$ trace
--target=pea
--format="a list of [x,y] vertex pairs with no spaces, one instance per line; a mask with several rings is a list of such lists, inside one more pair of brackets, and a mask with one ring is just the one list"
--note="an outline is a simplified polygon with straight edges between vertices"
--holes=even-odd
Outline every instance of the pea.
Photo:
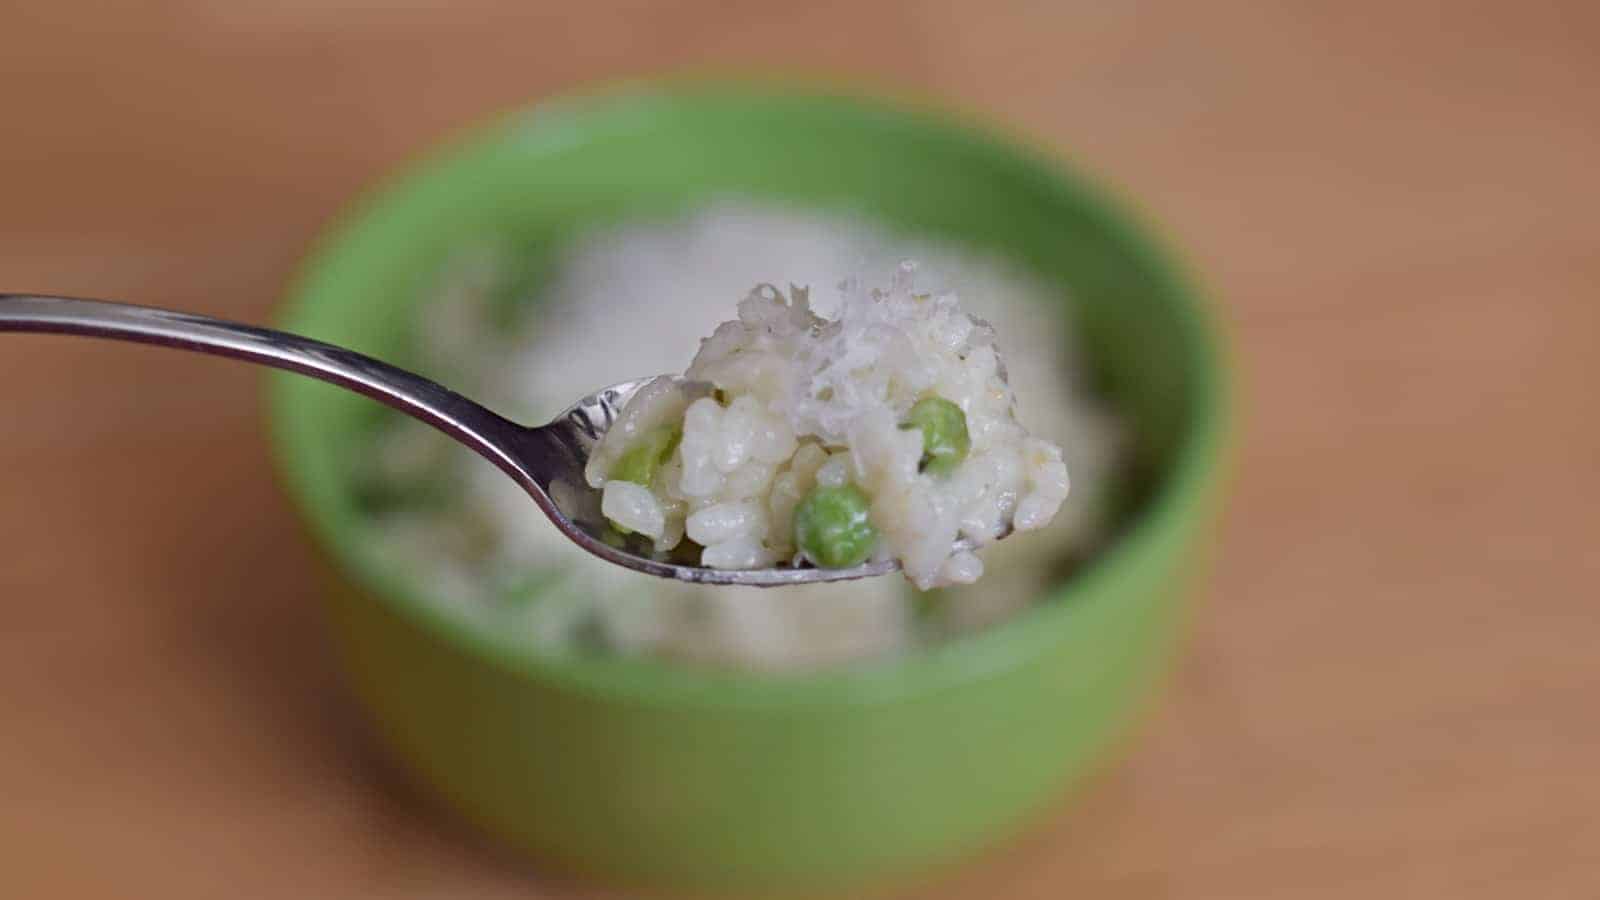
[[919,400],[911,409],[903,428],[917,428],[922,432],[924,449],[920,469],[936,475],[948,475],[966,458],[970,449],[970,438],[964,414],[958,405],[946,399],[935,396]]
[[524,609],[535,603],[544,592],[560,581],[561,576],[559,572],[547,570],[521,573],[506,578],[499,583],[496,591],[501,605],[511,609]]
[[610,479],[631,482],[649,488],[660,465],[668,459],[681,438],[681,430],[675,425],[662,425],[648,431],[628,450],[615,463],[610,473]]
[[854,484],[837,486],[820,486],[811,491],[796,508],[793,521],[795,540],[802,553],[814,564],[822,568],[849,568],[865,562],[874,549],[879,534],[869,521],[868,499]]
[[915,625],[930,634],[937,633],[943,623],[947,609],[947,592],[940,590],[914,592],[911,605],[912,619]]

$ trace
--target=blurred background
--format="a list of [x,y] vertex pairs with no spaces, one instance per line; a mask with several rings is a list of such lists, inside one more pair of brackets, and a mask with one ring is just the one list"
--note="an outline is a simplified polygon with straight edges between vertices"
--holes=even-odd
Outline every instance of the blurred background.
[[[1585,3],[856,3],[541,3],[155,2],[128,6],[24,0],[0,8],[0,289],[100,296],[265,322],[311,237],[357,190],[450,131],[519,103],[612,80],[680,72],[817,74],[849,85],[921,93],[982,112],[1122,186],[1163,223],[1224,306],[1245,380],[1245,442],[1221,560],[1171,692],[1131,756],[1023,840],[946,874],[917,896],[1110,897],[1579,896],[1599,883],[1600,619],[1600,442],[1596,231],[1600,13]],[[0,895],[610,897],[483,849],[375,761],[351,721],[320,639],[313,560],[268,469],[253,369],[131,347],[6,337],[0,356],[0,486],[0,589],[9,605],[0,640]]]

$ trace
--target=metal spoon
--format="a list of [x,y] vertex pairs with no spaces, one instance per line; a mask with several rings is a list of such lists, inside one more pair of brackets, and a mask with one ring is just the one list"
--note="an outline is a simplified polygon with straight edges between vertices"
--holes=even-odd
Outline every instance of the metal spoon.
[[585,550],[605,561],[655,576],[708,584],[776,586],[845,580],[893,573],[899,566],[892,560],[843,569],[792,567],[728,571],[650,559],[648,542],[635,535],[618,548],[602,540],[607,525],[599,510],[599,493],[588,486],[582,474],[589,455],[633,393],[652,378],[617,383],[582,399],[549,423],[535,428],[517,424],[425,378],[348,349],[288,333],[191,314],[115,302],[32,295],[0,294],[0,332],[38,332],[114,339],[213,354],[300,373],[366,395],[441,430],[495,464],[524,489],[562,533]]

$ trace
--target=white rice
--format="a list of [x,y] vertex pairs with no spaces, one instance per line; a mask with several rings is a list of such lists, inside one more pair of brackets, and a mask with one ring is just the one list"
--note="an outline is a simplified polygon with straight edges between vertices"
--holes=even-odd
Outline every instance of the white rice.
[[[780,590],[696,587],[651,578],[599,562],[567,542],[498,470],[420,424],[397,418],[360,462],[362,479],[402,492],[429,480],[446,482],[449,501],[431,506],[400,503],[373,513],[374,553],[427,579],[439,603],[457,614],[556,653],[598,643],[612,651],[768,670],[805,669],[879,656],[991,624],[1024,609],[1053,577],[1058,558],[1088,554],[1107,532],[1106,495],[1120,454],[1120,428],[1087,392],[1064,320],[1045,310],[1061,293],[1000,262],[949,246],[902,240],[869,224],[841,216],[727,204],[680,220],[629,225],[591,234],[568,250],[534,311],[509,328],[494,316],[488,300],[510,251],[492,246],[468,248],[442,277],[436,300],[425,309],[417,359],[431,373],[522,421],[540,422],[601,384],[685,369],[684,352],[725,317],[728,301],[759,283],[833,285],[841,273],[859,273],[862,283],[888,283],[904,257],[922,261],[922,277],[961,296],[966,310],[992,324],[1001,339],[1018,417],[1046,442],[1060,443],[1073,476],[1072,494],[1042,530],[997,543],[981,553],[944,559],[937,574],[943,581],[968,582],[987,566],[981,585],[940,590],[931,606],[892,577]],[[774,547],[785,544],[794,505],[816,483],[841,483],[854,477],[849,452],[829,453],[811,442],[790,449],[784,434],[730,406],[710,428],[717,436],[706,464],[675,473],[705,501],[698,509],[660,510],[660,541],[696,540],[718,551],[707,563],[735,567],[770,564],[771,547],[746,533],[757,521]],[[606,502],[636,530],[655,538],[656,517],[638,493],[624,491]],[[508,600],[509,588],[534,571],[562,581],[525,603]],[[1023,495],[1012,513],[1019,527],[1046,519],[1049,498],[1031,504]],[[832,291],[816,290],[810,299],[819,314],[834,315],[841,297]],[[743,504],[764,490],[761,509]],[[635,435],[657,423],[640,420]]]
[[[602,508],[615,524],[652,538],[657,553],[670,552],[684,537],[703,547],[701,564],[717,568],[756,568],[787,560],[799,565],[813,553],[793,540],[794,494],[808,491],[819,449],[833,451],[822,486],[852,483],[870,503],[866,514],[875,535],[869,558],[898,560],[910,581],[922,590],[978,580],[984,567],[974,553],[953,549],[959,539],[981,548],[1013,529],[1034,531],[1047,525],[1068,494],[1068,477],[1059,446],[1029,435],[1014,416],[1014,400],[990,325],[965,314],[954,294],[919,291],[914,263],[902,263],[886,290],[844,284],[837,319],[818,318],[810,308],[808,290],[791,286],[788,296],[771,285],[756,287],[738,305],[738,318],[721,324],[704,340],[684,376],[692,383],[713,386],[722,396],[692,399],[669,378],[656,379],[635,395],[593,455],[586,474],[590,485],[605,492]],[[951,468],[924,472],[924,433],[904,423],[922,400],[942,402],[962,420],[971,444]],[[618,479],[617,460],[640,444],[640,424],[679,428],[682,440],[650,477],[628,472],[648,485]],[[794,458],[805,453],[805,464],[795,470]]]

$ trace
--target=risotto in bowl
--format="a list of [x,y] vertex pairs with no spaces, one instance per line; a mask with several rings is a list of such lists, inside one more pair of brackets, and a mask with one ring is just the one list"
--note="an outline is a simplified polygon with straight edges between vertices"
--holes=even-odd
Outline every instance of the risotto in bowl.
[[[410,365],[518,420],[537,423],[598,386],[663,373],[685,373],[703,392],[639,404],[628,440],[602,446],[590,475],[621,538],[729,568],[779,563],[844,566],[892,553],[907,575],[791,588],[730,588],[671,582],[608,566],[567,543],[511,481],[446,438],[356,397],[287,375],[273,380],[271,422],[285,484],[329,564],[329,606],[352,686],[394,756],[420,781],[491,836],[555,865],[648,885],[735,890],[820,888],[902,875],[969,853],[1015,830],[1097,762],[1134,719],[1169,661],[1221,493],[1227,419],[1221,355],[1204,304],[1146,235],[1101,195],[1053,162],[939,114],[893,104],[778,90],[701,86],[649,90],[543,105],[470,133],[368,198],[327,235],[289,299],[281,325]],[[854,381],[816,368],[821,339],[846,358],[885,334],[890,313],[904,330],[949,349],[951,364],[934,372],[882,363],[888,409],[868,415],[849,401]]]

